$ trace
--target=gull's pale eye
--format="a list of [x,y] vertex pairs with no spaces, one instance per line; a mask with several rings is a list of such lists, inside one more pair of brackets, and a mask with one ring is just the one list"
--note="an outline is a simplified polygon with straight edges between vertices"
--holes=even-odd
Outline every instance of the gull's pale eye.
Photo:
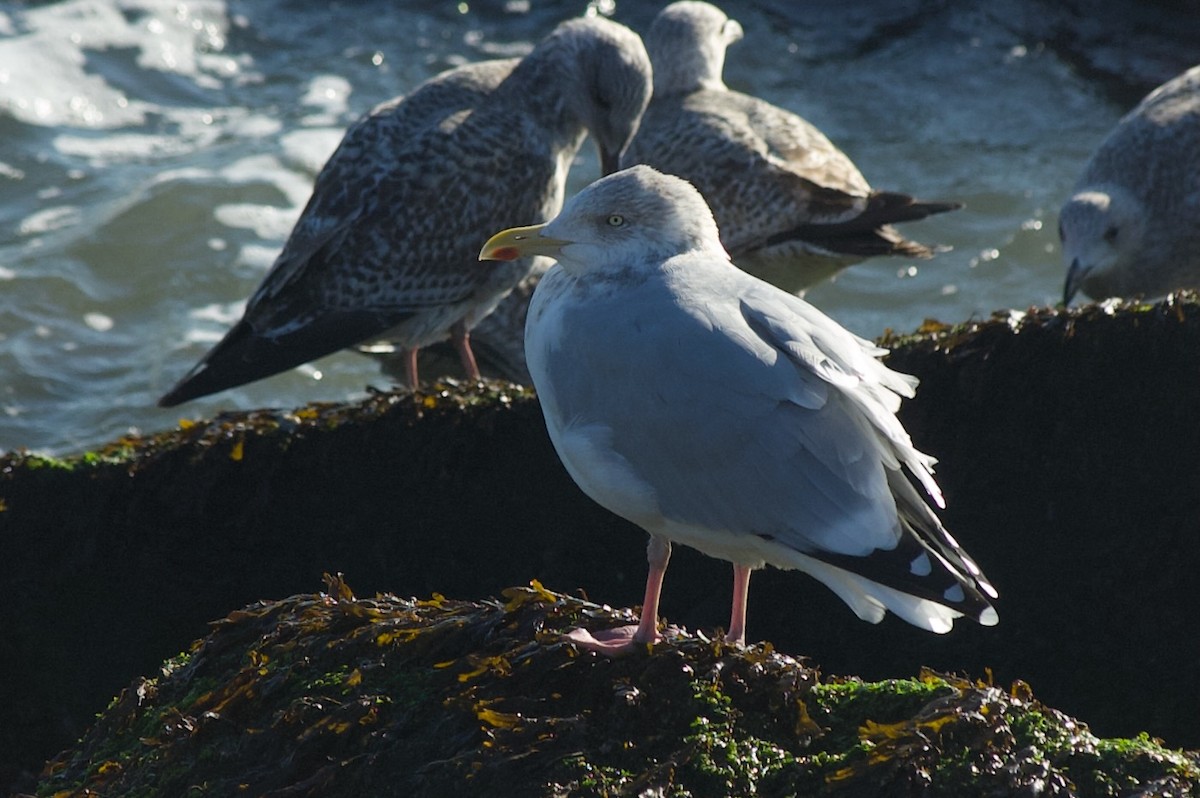
[[618,214],[613,214],[606,219],[608,224],[613,227],[622,227],[625,223],[624,217]]

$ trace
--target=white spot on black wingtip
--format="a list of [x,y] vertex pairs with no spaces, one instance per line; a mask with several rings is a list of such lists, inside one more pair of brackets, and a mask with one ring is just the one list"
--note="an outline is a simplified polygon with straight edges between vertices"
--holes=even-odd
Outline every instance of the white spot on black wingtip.
[[979,623],[984,626],[994,626],[998,624],[998,614],[994,608],[989,606],[979,615]]
[[961,584],[957,584],[957,583],[943,591],[943,596],[947,601],[956,602],[961,602],[965,600],[965,593]]
[[932,571],[932,564],[927,554],[923,552],[913,559],[910,564],[910,572],[915,575],[923,577],[929,575]]

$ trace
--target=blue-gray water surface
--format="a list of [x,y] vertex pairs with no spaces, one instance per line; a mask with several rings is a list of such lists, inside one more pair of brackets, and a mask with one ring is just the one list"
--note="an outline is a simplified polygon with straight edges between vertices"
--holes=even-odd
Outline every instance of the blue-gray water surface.
[[[390,387],[374,361],[347,351],[281,375],[169,410],[155,408],[155,399],[196,362],[239,316],[308,198],[312,179],[351,121],[379,102],[405,92],[441,70],[469,61],[521,54],[562,19],[598,9],[643,32],[658,4],[471,2],[314,4],[279,0],[69,0],[37,5],[0,1],[0,451],[20,447],[56,454],[78,452],[131,431],[152,432],[224,410],[360,397],[367,386]],[[802,5],[725,3],[747,34],[728,54],[726,82],[808,117],[850,155],[875,187],[964,202],[966,209],[904,226],[909,237],[953,247],[930,262],[877,259],[854,266],[806,297],[852,330],[873,338],[888,328],[908,332],[929,316],[950,322],[1058,301],[1063,275],[1055,232],[1057,210],[1091,152],[1125,110],[1055,54],[1008,24],[1003,3],[974,10],[968,3],[898,4],[895,20],[857,19],[850,3],[834,37],[806,16]],[[585,146],[570,177],[573,191],[599,175],[593,152]]]

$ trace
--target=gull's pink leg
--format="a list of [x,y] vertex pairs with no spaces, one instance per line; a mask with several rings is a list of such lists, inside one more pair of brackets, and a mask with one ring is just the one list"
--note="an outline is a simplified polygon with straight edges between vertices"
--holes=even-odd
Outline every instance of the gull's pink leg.
[[451,327],[451,338],[459,354],[467,378],[477,382],[482,378],[469,341],[469,332],[461,321]]
[[732,604],[730,624],[725,637],[726,642],[737,645],[744,645],[749,583],[752,570],[750,566],[742,565],[735,563],[733,566],[734,574]]
[[405,367],[406,373],[411,390],[416,391],[419,387],[417,364],[418,349],[416,347],[404,350]]
[[634,636],[635,642],[652,643],[658,640],[657,622],[662,585],[671,553],[671,545],[668,540],[651,536],[647,549],[648,564],[649,568],[640,621]]
[[647,550],[649,569],[639,625],[614,628],[593,633],[585,629],[574,629],[565,636],[582,648],[613,657],[629,653],[644,644],[657,642],[659,638],[657,627],[658,608],[662,585],[671,552],[671,542],[651,535]]

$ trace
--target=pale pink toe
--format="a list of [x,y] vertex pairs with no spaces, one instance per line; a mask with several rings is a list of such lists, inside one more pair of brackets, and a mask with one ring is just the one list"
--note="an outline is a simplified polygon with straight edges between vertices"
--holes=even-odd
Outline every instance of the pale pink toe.
[[647,642],[637,640],[636,636],[639,626],[631,625],[594,632],[581,628],[572,629],[563,636],[582,649],[595,652],[610,657],[620,657],[639,649],[644,649]]

